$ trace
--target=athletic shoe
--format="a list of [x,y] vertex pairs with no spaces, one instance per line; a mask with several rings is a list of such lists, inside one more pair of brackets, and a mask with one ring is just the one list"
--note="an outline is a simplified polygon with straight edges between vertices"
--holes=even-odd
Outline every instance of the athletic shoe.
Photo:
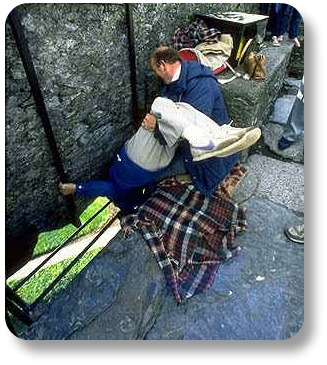
[[291,141],[290,141],[284,137],[281,137],[279,141],[278,142],[278,148],[279,150],[283,150],[288,148],[295,142]]
[[273,36],[272,39],[272,45],[275,46],[279,47],[280,46],[280,42],[279,44],[278,40],[276,36]]
[[292,241],[300,244],[304,244],[304,223],[300,224],[299,224],[291,226],[291,227],[284,230],[285,235]]
[[296,37],[294,39],[293,37],[293,42],[296,47],[300,48],[301,46],[299,39]]
[[[215,123],[211,123],[213,124],[205,129],[192,125],[184,129],[182,136],[189,141],[190,144],[193,148],[201,150],[210,151],[214,149],[218,143],[223,148],[231,143],[236,141],[242,137],[250,130],[255,127],[239,128],[233,127],[229,124],[225,124],[221,126]],[[215,145],[213,141],[216,141]]]
[[198,148],[191,146],[191,153],[193,157],[193,161],[200,161],[212,157],[225,157],[241,151],[251,146],[258,141],[261,135],[261,130],[257,127],[250,127],[245,129],[245,134],[240,138],[236,135],[230,135],[226,138],[212,138],[212,140],[214,147],[211,151],[198,149]]

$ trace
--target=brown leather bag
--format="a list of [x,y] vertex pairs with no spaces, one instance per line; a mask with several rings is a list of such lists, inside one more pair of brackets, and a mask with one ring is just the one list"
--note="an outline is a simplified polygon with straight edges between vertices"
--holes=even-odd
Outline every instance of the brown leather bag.
[[250,77],[252,79],[257,80],[261,80],[265,79],[267,75],[266,68],[266,59],[264,55],[263,54],[259,54],[253,51],[251,51],[245,59],[244,62],[244,67],[246,72]]

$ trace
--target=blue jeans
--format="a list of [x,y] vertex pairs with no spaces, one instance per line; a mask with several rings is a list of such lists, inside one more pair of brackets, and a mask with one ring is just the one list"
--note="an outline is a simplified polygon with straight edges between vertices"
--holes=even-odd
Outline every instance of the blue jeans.
[[283,137],[288,140],[292,142],[302,137],[304,130],[304,76],[301,81],[300,88],[294,103],[285,128],[284,130]]
[[301,17],[300,13],[295,8],[290,5],[279,3],[275,5],[275,11],[274,15],[275,19],[275,35],[278,36],[284,35],[288,30],[289,39],[293,39],[298,36],[298,30]]

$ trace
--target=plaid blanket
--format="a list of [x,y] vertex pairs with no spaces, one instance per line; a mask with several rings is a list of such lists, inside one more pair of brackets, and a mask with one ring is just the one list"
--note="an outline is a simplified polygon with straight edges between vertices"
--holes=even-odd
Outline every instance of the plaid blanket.
[[245,212],[245,207],[240,208],[230,200],[231,186],[235,187],[245,172],[244,166],[237,166],[220,186],[215,195],[209,198],[204,196],[190,184],[184,184],[179,181],[172,179],[163,182],[150,198],[138,210],[136,214],[127,216],[122,219],[122,227],[125,232],[138,228],[149,246],[162,270],[168,286],[172,291],[175,298],[178,303],[196,294],[204,291],[211,286],[217,272],[220,263],[234,256],[240,248],[235,241],[235,235],[239,230],[243,231],[246,227]]
[[207,28],[207,26],[203,20],[196,20],[187,26],[183,26],[176,29],[172,37],[173,46],[177,50],[184,48],[194,48],[200,41],[200,31]]

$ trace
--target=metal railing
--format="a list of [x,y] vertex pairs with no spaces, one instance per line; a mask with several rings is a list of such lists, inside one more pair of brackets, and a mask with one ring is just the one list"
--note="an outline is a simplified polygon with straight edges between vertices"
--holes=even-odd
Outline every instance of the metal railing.
[[46,264],[61,250],[73,241],[76,236],[98,216],[104,209],[108,207],[111,202],[109,200],[83,224],[79,227],[63,242],[34,269],[23,279],[11,287],[6,284],[6,318],[8,326],[13,333],[15,331],[9,316],[13,316],[27,326],[31,325],[35,319],[33,315],[33,312],[40,303],[55,287],[66,275],[83,257],[99,239],[103,234],[113,223],[117,218],[117,214],[113,215],[101,228],[91,241],[87,244],[81,252],[77,254],[69,264],[64,268],[60,274],[56,276],[48,286],[44,288],[42,292],[38,296],[32,304],[27,304],[17,293],[27,282],[43,269]]
[[[6,286],[6,319],[8,327],[15,334],[14,326],[11,319],[13,316],[26,325],[31,325],[35,319],[33,316],[33,311],[36,307],[55,287],[62,279],[81,259],[113,223],[117,217],[116,213],[99,231],[91,241],[69,264],[42,292],[32,304],[28,305],[17,293],[26,283],[44,267],[46,263],[73,240],[79,232],[80,232],[100,214],[110,203],[109,201],[82,225],[78,216],[75,201],[72,195],[68,195],[66,198],[68,212],[71,223],[77,228],[72,235],[61,244],[48,256],[31,272],[22,280],[12,287]],[[12,32],[33,96],[37,112],[40,117],[53,159],[56,170],[61,182],[67,182],[68,178],[62,162],[60,154],[53,131],[37,76],[20,19],[19,11],[15,7],[8,16],[8,21],[10,25]],[[136,60],[134,44],[133,4],[122,4],[125,9],[125,17],[129,56],[130,70],[130,79],[132,98],[132,108],[134,125],[136,126],[138,122],[138,101],[136,85]]]

